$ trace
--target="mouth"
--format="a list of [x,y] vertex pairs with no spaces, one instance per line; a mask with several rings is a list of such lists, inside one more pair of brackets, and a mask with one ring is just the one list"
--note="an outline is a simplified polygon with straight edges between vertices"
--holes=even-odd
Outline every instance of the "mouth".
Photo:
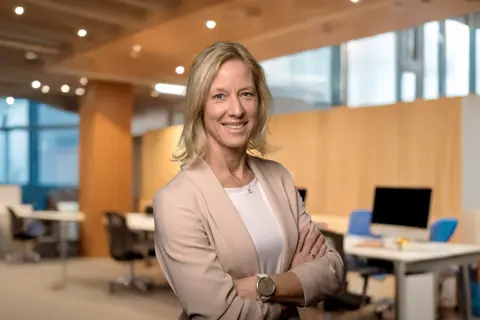
[[228,123],[222,124],[225,128],[236,130],[244,128],[247,124],[247,122],[243,122],[245,123]]

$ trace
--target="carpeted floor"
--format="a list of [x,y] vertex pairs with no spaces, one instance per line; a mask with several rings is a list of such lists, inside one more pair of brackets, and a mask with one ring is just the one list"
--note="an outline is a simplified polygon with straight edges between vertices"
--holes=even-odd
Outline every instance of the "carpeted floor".
[[[136,265],[137,276],[152,277],[157,285],[153,292],[146,295],[120,288],[113,295],[108,292],[108,281],[116,277],[127,274],[128,270],[127,265],[116,263],[108,259],[80,259],[70,260],[68,266],[68,287],[64,290],[56,291],[51,288],[59,279],[61,271],[59,262],[43,261],[38,264],[7,265],[0,261],[0,320],[7,320],[114,320],[176,320],[181,311],[180,304],[169,287],[155,261],[151,268],[147,268],[143,262]],[[387,278],[385,282],[372,281],[369,287],[369,291],[376,294],[372,298],[392,297],[393,279]],[[349,277],[349,287],[357,292],[362,287],[359,277]],[[321,312],[314,311],[314,319],[321,319]],[[362,317],[348,316],[347,319],[367,319]],[[336,319],[345,319],[345,315],[341,317],[332,317]]]

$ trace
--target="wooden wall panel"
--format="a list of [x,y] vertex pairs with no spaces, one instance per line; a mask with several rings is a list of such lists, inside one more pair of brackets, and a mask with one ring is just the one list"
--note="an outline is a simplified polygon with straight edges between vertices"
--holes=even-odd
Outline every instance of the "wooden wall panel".
[[[374,185],[430,186],[434,188],[432,216],[460,216],[460,133],[461,99],[442,99],[432,101],[420,101],[383,107],[345,108],[272,116],[269,127],[270,132],[269,141],[273,150],[267,157],[282,163],[291,173],[298,185],[309,189],[307,207],[310,213],[348,215],[352,209],[372,207]],[[147,133],[144,137],[143,149],[144,169],[142,177],[142,198],[149,201],[157,189],[165,184],[178,170],[178,166],[169,161],[182,127],[177,126]]]

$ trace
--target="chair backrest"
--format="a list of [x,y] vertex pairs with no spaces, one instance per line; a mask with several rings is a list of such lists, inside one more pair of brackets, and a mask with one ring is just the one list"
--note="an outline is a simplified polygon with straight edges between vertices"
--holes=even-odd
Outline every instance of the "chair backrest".
[[[347,269],[348,271],[347,264],[346,266],[347,261],[345,257],[344,246],[344,236],[343,234],[328,230],[321,230],[321,231],[324,236],[326,240],[339,254],[341,258],[344,263],[344,279],[346,279]],[[347,285],[345,281],[344,286]]]
[[349,226],[348,224],[347,234],[352,235],[374,237],[374,236],[371,232],[371,218],[372,214],[371,210],[355,210],[351,212],[349,219]]
[[441,218],[432,223],[430,227],[430,241],[441,242],[448,242],[454,233],[458,225],[458,220],[455,218]]
[[305,188],[297,188],[298,191],[301,197],[303,202],[306,203],[307,191],[307,189]]
[[154,213],[153,208],[152,206],[147,206],[144,208],[144,212],[147,214],[152,214]]
[[119,213],[115,212],[106,212],[104,216],[106,221],[107,236],[108,238],[110,255],[115,259],[119,259],[132,249],[132,244],[131,233],[127,225],[125,217]]
[[19,234],[24,232],[24,221],[21,217],[17,216],[15,212],[11,207],[7,207],[8,213],[9,211],[10,225],[10,232],[12,237],[14,238]]

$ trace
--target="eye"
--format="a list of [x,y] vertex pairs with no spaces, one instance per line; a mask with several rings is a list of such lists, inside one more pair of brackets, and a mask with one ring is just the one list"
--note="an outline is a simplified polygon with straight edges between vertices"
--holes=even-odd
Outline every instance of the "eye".
[[214,94],[213,99],[223,99],[225,96],[225,94],[221,93],[215,95]]
[[255,96],[254,93],[250,92],[243,92],[242,91],[241,96],[246,97],[253,97]]

